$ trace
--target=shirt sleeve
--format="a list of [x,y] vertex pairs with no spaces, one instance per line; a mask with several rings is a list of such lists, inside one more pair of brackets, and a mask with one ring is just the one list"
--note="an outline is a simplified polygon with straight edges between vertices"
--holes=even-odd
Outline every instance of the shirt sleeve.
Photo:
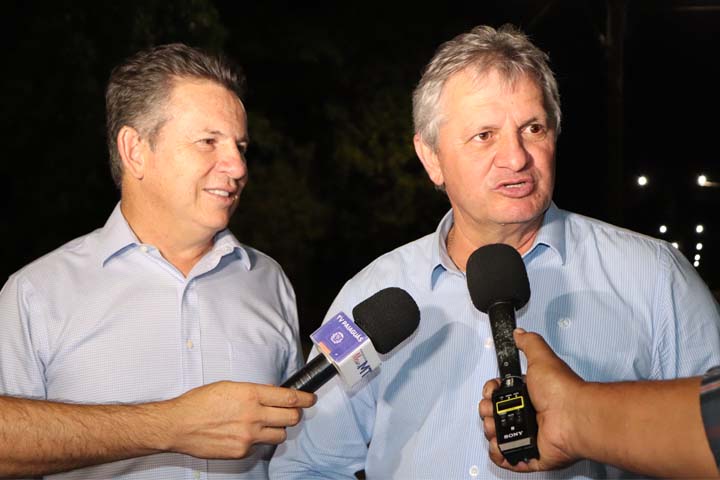
[[[373,385],[362,382],[351,390],[336,376],[316,392],[318,400],[315,406],[305,411],[301,423],[295,427],[288,429],[288,440],[277,448],[269,468],[269,474],[271,479],[304,479],[317,478],[338,479],[345,478],[354,480],[356,472],[364,469],[375,416],[375,401]],[[340,293],[328,312],[326,319],[341,311],[349,313],[359,297],[347,285]],[[308,357],[313,358],[318,352],[314,348]]]
[[720,468],[720,366],[713,368],[706,373],[702,382],[700,398],[703,422],[708,441],[715,458],[716,463]]
[[46,337],[42,326],[46,302],[40,296],[28,281],[16,273],[8,281],[0,292],[0,354],[0,394],[39,399],[46,399],[46,391],[42,353],[45,349]]
[[720,364],[720,314],[717,303],[705,283],[683,255],[673,247],[668,247],[660,261],[665,272],[664,278],[660,279],[655,302],[658,320],[655,335],[656,339],[654,379],[668,379],[701,375],[715,365]]

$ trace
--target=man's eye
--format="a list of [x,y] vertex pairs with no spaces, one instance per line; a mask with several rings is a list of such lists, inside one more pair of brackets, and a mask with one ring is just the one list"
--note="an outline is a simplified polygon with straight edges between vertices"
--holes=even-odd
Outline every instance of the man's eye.
[[481,142],[485,142],[489,140],[492,136],[491,132],[487,131],[486,132],[482,132],[477,134],[473,137],[473,139]]
[[245,154],[247,153],[248,145],[245,143],[237,143],[237,148],[240,153],[244,155]]
[[201,139],[200,142],[201,144],[211,146],[215,145],[216,141],[214,138],[208,138],[204,139]]
[[526,127],[526,131],[531,134],[535,135],[544,134],[546,130],[545,129],[543,125],[539,124],[535,123],[537,124],[531,124]]

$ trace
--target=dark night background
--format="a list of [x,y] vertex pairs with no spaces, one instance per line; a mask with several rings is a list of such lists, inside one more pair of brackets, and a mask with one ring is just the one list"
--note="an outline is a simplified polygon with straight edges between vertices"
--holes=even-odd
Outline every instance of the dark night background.
[[[521,27],[549,56],[559,82],[563,109],[563,128],[557,151],[558,172],[555,199],[559,206],[674,242],[692,262],[697,241],[705,243],[698,271],[714,291],[720,289],[720,223],[716,214],[720,200],[720,188],[699,188],[695,178],[702,172],[712,181],[720,180],[717,152],[720,65],[717,52],[720,29],[720,1],[596,0],[437,2],[346,2],[329,7],[270,1],[254,3],[225,0],[130,0],[114,4],[83,0],[71,2],[26,2],[4,7],[6,46],[2,79],[2,231],[4,244],[0,252],[1,282],[24,264],[76,237],[102,226],[119,197],[108,171],[104,132],[104,86],[112,67],[130,54],[148,45],[178,41],[225,52],[244,66],[248,79],[249,128],[253,143],[249,153],[250,181],[231,226],[240,240],[272,255],[285,269],[296,289],[304,335],[314,330],[342,283],[377,256],[434,230],[448,203],[431,185],[412,149],[411,92],[438,44],[481,23],[498,27],[507,21]],[[637,186],[636,178],[643,173],[650,181],[644,189]],[[693,230],[698,222],[706,227],[701,235]],[[659,224],[668,225],[668,234],[659,234]]]

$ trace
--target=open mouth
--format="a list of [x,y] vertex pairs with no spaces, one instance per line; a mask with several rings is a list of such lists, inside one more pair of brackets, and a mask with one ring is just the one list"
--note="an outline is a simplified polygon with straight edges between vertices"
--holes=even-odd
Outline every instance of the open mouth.
[[225,205],[230,205],[234,203],[238,199],[239,195],[239,190],[229,191],[221,189],[205,189],[204,191],[213,196],[220,202],[221,202]]
[[207,192],[212,194],[224,197],[229,197],[230,195],[230,193],[226,191],[217,189],[208,189]]
[[512,181],[502,182],[496,187],[496,191],[507,196],[515,198],[521,198],[533,192],[535,185],[531,177]]

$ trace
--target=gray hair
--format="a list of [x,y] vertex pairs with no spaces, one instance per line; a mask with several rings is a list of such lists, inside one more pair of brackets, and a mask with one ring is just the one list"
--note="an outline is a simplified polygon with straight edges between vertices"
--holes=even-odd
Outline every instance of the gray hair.
[[242,99],[245,86],[245,78],[240,68],[221,55],[216,55],[179,43],[174,43],[154,47],[138,52],[113,69],[106,90],[106,127],[111,171],[114,182],[120,188],[122,180],[123,167],[117,144],[117,136],[122,126],[130,126],[134,128],[154,146],[157,134],[167,119],[162,115],[177,79],[203,79],[212,81],[225,87]]
[[444,85],[453,74],[472,66],[481,75],[494,70],[511,82],[524,75],[528,75],[536,81],[543,93],[544,107],[552,126],[559,135],[561,118],[560,101],[556,79],[548,64],[549,57],[530,42],[527,36],[512,25],[505,25],[497,30],[488,26],[479,26],[441,45],[425,69],[419,83],[413,93],[413,117],[415,132],[419,134],[424,143],[437,150],[438,130],[441,119],[439,108],[440,98]]

